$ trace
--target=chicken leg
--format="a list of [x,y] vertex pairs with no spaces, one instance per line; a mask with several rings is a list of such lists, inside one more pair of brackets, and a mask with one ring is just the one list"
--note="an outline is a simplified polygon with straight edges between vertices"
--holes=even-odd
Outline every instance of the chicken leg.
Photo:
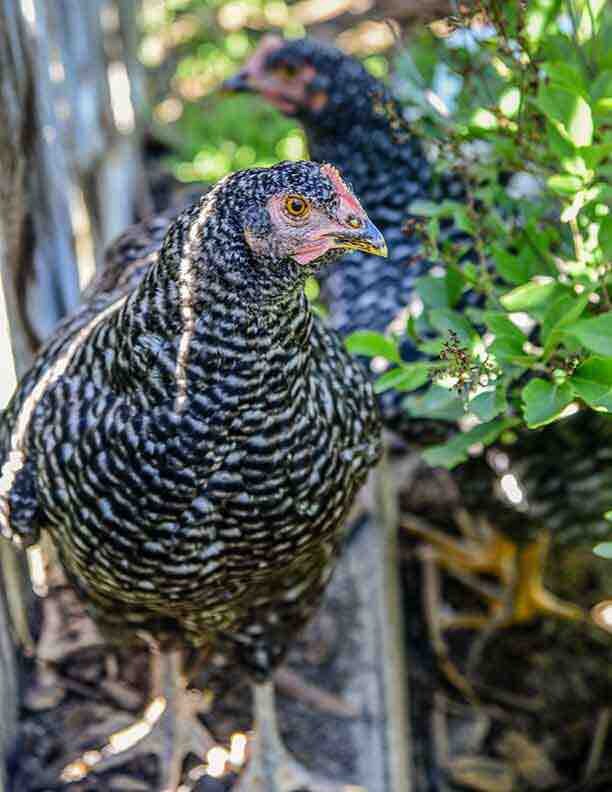
[[155,754],[159,761],[159,792],[175,792],[180,782],[183,760],[190,753],[203,758],[215,742],[196,715],[201,707],[197,696],[188,691],[182,665],[182,653],[179,649],[166,652],[152,651],[152,683],[153,697],[141,719],[130,726],[112,734],[105,746],[97,751],[89,751],[63,769],[61,776],[63,781],[68,782],[79,780],[93,772],[107,771],[117,766],[123,765],[137,756]]
[[366,792],[361,787],[323,779],[311,773],[292,758],[284,746],[280,737],[276,715],[274,686],[272,681],[254,685],[255,730],[249,763],[232,792]]
[[[550,544],[550,535],[545,531],[540,531],[535,539],[521,548],[494,528],[486,519],[479,520],[474,528],[468,513],[461,510],[454,516],[463,538],[454,538],[430,526],[422,519],[410,514],[403,522],[403,528],[436,549],[439,564],[487,600],[487,612],[454,614],[444,618],[444,629],[487,629],[492,626],[504,627],[527,622],[539,616],[573,620],[584,619],[584,612],[574,604],[561,601],[545,589],[543,582],[543,571]],[[475,577],[483,574],[494,576],[499,582],[502,588],[497,592],[489,585]]]
[[521,549],[518,557],[517,576],[513,601],[513,611],[512,616],[514,622],[524,622],[529,621],[539,616],[550,617],[577,621],[586,618],[583,610],[571,602],[566,602],[556,597],[544,587],[543,578],[544,567],[550,544],[550,534],[542,530],[534,540]]

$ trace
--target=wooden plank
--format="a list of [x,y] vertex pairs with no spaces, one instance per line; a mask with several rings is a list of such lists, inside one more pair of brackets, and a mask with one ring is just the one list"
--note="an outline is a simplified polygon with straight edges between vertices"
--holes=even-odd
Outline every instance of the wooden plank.
[[[9,592],[4,584],[5,576],[0,570],[0,792],[4,792],[7,788],[5,756],[10,752],[17,727],[18,707],[18,685],[17,666],[9,612]],[[0,383],[0,408],[4,407],[14,388],[16,378],[13,357],[9,337],[9,325],[3,287],[0,280],[0,358],[3,362]],[[2,569],[9,567],[13,560],[13,551],[7,543],[0,542],[0,557]],[[3,252],[0,239],[0,257]]]
[[[407,716],[408,694],[397,555],[397,500],[387,466],[384,462],[372,475],[366,495],[368,514],[362,515],[350,529],[346,546],[326,593],[322,607],[300,641],[290,651],[287,666],[323,694],[318,696],[299,694],[287,684],[284,669],[279,670],[278,688],[291,696],[279,696],[279,721],[289,749],[308,766],[321,775],[341,781],[357,792],[414,792],[410,736]],[[336,706],[325,703],[330,692],[335,698]],[[319,710],[306,700],[320,698]]]
[[351,685],[355,695],[362,695],[362,707],[373,717],[356,723],[355,736],[358,747],[359,781],[369,792],[412,792],[412,771],[410,757],[410,734],[407,716],[408,705],[407,666],[402,619],[397,541],[398,522],[397,497],[388,463],[384,459],[371,478],[372,510],[366,524],[349,545],[346,557],[341,563],[338,576],[350,577],[354,582],[357,598],[356,622],[359,626],[358,646],[362,657],[355,661],[355,675]]

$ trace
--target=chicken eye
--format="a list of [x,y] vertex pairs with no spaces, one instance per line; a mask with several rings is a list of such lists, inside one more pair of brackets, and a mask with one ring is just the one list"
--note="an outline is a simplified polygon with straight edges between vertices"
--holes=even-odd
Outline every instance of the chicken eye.
[[290,216],[296,218],[303,218],[307,216],[310,210],[310,208],[306,200],[302,197],[298,195],[289,195],[285,201],[285,209]]
[[363,222],[360,218],[355,215],[349,215],[347,218],[347,224],[353,228],[357,229],[362,227]]
[[298,71],[297,67],[291,64],[285,64],[278,67],[275,70],[276,75],[281,78],[286,79],[292,79],[296,76]]

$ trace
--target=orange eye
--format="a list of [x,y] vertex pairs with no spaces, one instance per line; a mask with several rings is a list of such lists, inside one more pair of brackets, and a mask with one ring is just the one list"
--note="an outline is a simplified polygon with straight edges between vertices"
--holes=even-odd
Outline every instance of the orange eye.
[[362,227],[363,221],[358,217],[354,215],[349,215],[347,219],[347,224],[352,227],[356,229]]
[[292,218],[304,218],[309,214],[310,210],[308,202],[300,195],[289,195],[285,200],[285,210]]
[[276,75],[281,78],[290,80],[296,76],[298,70],[296,66],[289,64],[285,64],[278,67],[274,70]]

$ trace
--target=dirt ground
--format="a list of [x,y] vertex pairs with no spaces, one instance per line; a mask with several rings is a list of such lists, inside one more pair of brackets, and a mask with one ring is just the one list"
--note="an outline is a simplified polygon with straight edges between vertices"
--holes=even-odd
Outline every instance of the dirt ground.
[[[549,591],[582,609],[583,619],[538,618],[522,623],[501,626],[492,620],[477,629],[444,629],[444,625],[463,613],[487,615],[487,594],[498,589],[499,581],[487,575],[456,573],[440,564],[438,552],[402,532],[402,573],[406,619],[416,777],[415,792],[441,792],[466,789],[487,792],[531,792],[536,789],[557,792],[594,792],[612,789],[612,740],[610,729],[612,698],[612,635],[594,623],[589,612],[594,605],[609,598],[611,586],[609,563],[593,555],[587,536],[581,547],[553,539],[543,579]],[[447,509],[443,526],[445,534],[459,539],[462,533],[449,522]],[[414,507],[414,493],[403,496],[403,522]],[[434,512],[433,500],[418,509],[421,514]],[[439,491],[434,500],[440,503]]]

